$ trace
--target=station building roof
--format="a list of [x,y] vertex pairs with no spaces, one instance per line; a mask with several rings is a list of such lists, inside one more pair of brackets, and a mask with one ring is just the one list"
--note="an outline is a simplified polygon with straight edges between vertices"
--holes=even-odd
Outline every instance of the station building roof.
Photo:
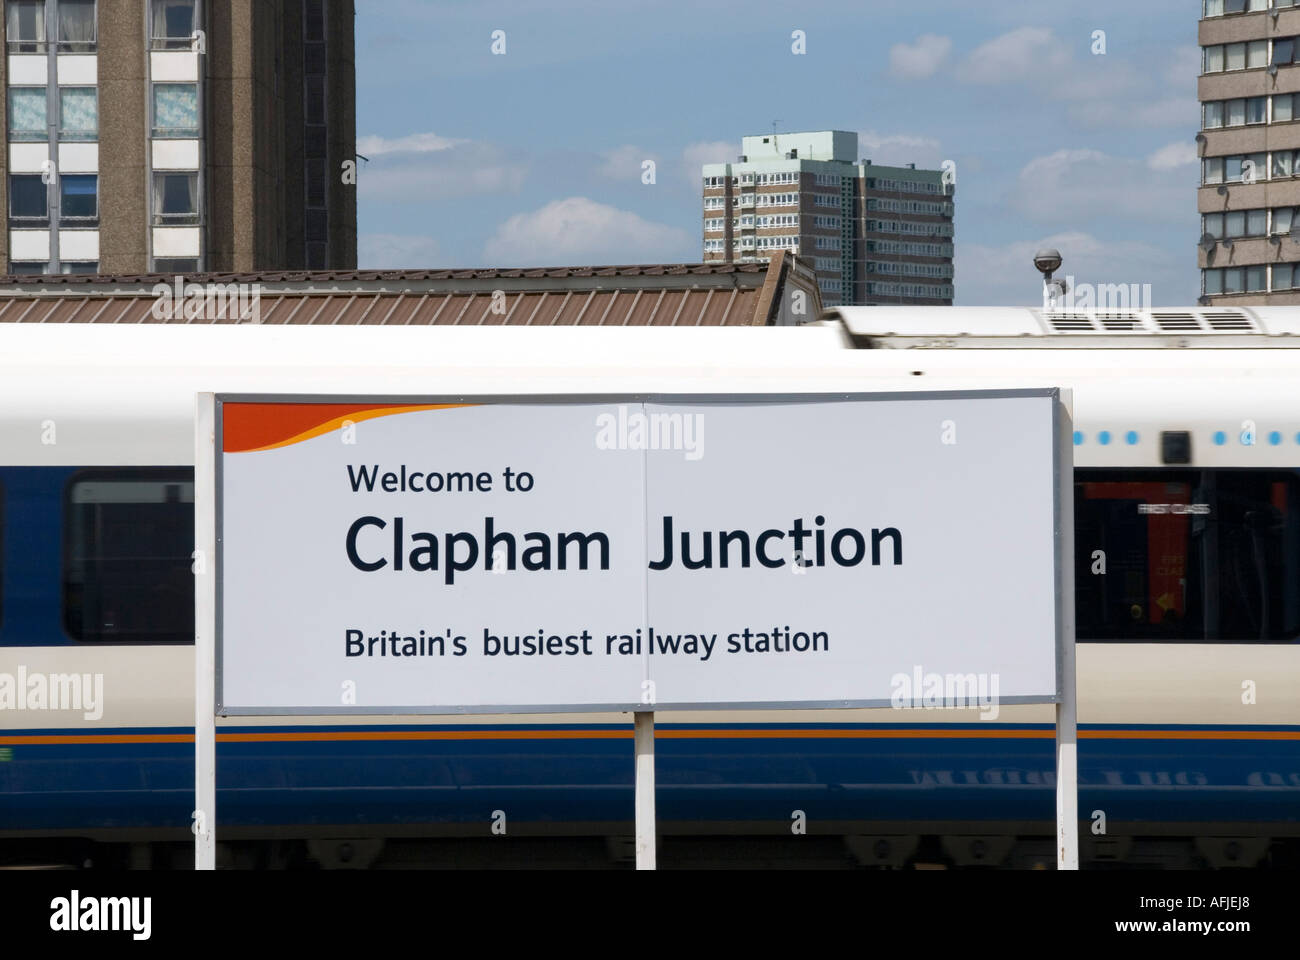
[[[182,287],[244,285],[246,297],[256,290],[258,323],[308,325],[755,326],[792,325],[818,319],[822,307],[814,270],[807,261],[781,251],[768,263],[696,263],[489,269],[376,270],[197,274],[181,277]],[[0,277],[0,323],[248,323],[224,308],[186,311],[182,308],[159,310],[159,284],[175,289],[177,278],[169,274],[122,276],[72,275]]]

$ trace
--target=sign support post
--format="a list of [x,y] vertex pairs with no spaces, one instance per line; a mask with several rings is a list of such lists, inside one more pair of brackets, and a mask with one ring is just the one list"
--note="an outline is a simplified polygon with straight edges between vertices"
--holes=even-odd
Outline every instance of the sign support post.
[[1057,870],[1079,870],[1078,811],[1076,646],[1075,636],[1073,458],[1072,392],[1062,389],[1057,410],[1060,475],[1058,479],[1059,511],[1057,537],[1058,541],[1059,661],[1061,698],[1055,711],[1056,727],[1055,758],[1056,762]]
[[215,819],[216,797],[215,706],[216,576],[217,517],[213,506],[216,502],[215,396],[211,393],[200,393],[197,397],[195,444],[195,550],[192,569],[196,578],[195,641],[195,800],[191,828],[195,838],[195,870],[215,870]]
[[654,711],[634,712],[635,768],[635,832],[636,866],[637,870],[656,870],[655,755],[654,732]]

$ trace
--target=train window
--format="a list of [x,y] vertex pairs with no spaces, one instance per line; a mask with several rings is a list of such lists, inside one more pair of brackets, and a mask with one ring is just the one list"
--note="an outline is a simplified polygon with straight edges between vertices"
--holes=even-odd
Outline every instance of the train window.
[[1284,642],[1300,637],[1300,472],[1245,469],[1206,470],[1079,470],[1075,472],[1077,637],[1081,641],[1196,642]]
[[85,642],[193,642],[194,588],[191,570],[194,522],[194,489],[192,469],[123,469],[79,473],[70,480],[65,498],[64,623],[69,636]]

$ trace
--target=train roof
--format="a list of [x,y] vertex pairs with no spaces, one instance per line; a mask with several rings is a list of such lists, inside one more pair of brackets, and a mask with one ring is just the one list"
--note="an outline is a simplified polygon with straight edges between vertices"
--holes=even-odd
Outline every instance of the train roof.
[[842,324],[857,348],[960,348],[1073,347],[1114,348],[1203,347],[1300,347],[1300,307],[1202,307],[1090,310],[1049,310],[1033,307],[928,307],[843,306],[829,309],[822,315],[825,321]]

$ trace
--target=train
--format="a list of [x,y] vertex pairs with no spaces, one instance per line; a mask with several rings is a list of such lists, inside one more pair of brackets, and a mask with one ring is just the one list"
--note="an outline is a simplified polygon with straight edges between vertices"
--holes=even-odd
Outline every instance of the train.
[[[194,860],[194,426],[197,393],[420,397],[424,395],[821,394],[1060,387],[1072,397],[1080,852],[1084,868],[1300,867],[1300,307],[1059,312],[1028,308],[837,307],[805,326],[758,328],[329,327],[239,324],[0,324],[0,866],[188,867]],[[633,718],[628,714],[218,718],[216,833],[220,866],[374,868],[405,865],[629,864],[633,851]],[[661,865],[782,863],[876,868],[1054,866],[1054,713],[1051,705],[1008,704],[991,723],[972,709],[661,711],[656,716],[656,796]],[[82,690],[23,700],[32,677],[84,678]],[[789,464],[790,483],[817,483]]]

